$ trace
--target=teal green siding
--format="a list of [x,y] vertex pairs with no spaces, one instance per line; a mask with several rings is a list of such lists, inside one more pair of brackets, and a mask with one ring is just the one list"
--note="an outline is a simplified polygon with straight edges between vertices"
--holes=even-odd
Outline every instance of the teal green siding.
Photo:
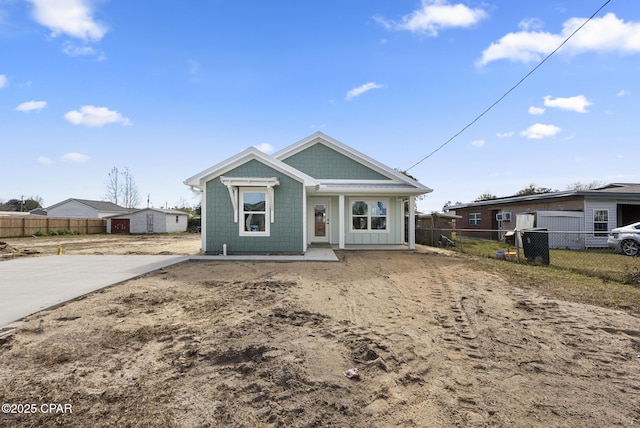
[[303,184],[255,159],[223,174],[227,177],[278,177],[280,185],[274,187],[274,222],[270,224],[270,236],[240,236],[240,224],[234,221],[234,211],[227,187],[223,185],[218,177],[206,183],[206,242],[207,254],[217,254],[222,253],[223,244],[227,244],[227,254],[270,253],[299,253],[304,251],[303,234]]
[[321,143],[317,143],[312,146],[283,160],[283,162],[317,179],[353,179],[376,180],[389,180],[389,178],[328,147]]

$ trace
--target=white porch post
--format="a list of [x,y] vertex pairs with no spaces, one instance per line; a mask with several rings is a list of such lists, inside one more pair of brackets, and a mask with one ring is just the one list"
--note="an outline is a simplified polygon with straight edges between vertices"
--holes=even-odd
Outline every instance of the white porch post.
[[206,208],[206,191],[207,189],[206,182],[202,191],[201,202],[201,250],[203,254],[206,252],[206,237],[207,233]]
[[409,201],[408,224],[409,235],[408,240],[409,249],[414,250],[415,248],[415,197],[409,197]]
[[303,186],[303,208],[302,206],[303,216],[302,220],[303,222],[303,252],[307,251],[309,239],[308,236],[308,222],[307,218],[308,218],[307,208],[308,204],[307,201],[308,195],[307,190],[305,186]]
[[339,197],[339,249],[345,249],[345,198],[344,194],[340,194]]

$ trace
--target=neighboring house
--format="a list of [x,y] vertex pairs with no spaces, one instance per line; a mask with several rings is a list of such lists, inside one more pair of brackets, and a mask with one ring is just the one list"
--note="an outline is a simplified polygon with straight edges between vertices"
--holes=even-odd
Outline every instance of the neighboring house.
[[153,208],[146,208],[136,210],[126,214],[111,216],[107,218],[107,233],[130,233],[134,234],[155,233],[165,233],[186,232],[187,226],[188,214],[182,211]]
[[640,184],[632,183],[613,183],[601,188],[590,190],[574,190],[501,198],[458,205],[450,207],[451,211],[463,218],[458,221],[458,227],[464,230],[463,234],[472,234],[472,236],[490,239],[500,239],[502,233],[515,228],[517,214],[536,214],[535,226],[545,228],[550,231],[560,231],[568,233],[550,236],[550,248],[576,248],[607,247],[607,236],[610,229],[640,221]]
[[[206,254],[223,253],[223,247],[230,253],[304,253],[309,244],[324,243],[344,248],[348,245],[388,245],[408,243],[411,249],[415,248],[415,196],[431,192],[429,188],[322,133],[318,132],[272,155],[268,155],[254,148],[250,148],[187,179],[185,184],[202,191],[202,247]],[[405,206],[409,204],[409,228],[405,234]]]
[[43,208],[36,208],[28,212],[32,215],[45,216],[47,216],[47,211]]
[[130,212],[131,210],[120,206],[110,202],[79,199],[71,198],[46,208],[47,214],[50,217],[81,218],[101,218]]

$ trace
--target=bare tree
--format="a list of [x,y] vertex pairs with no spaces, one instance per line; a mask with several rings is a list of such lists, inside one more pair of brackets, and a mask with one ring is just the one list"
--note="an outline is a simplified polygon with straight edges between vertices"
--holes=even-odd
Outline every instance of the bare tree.
[[606,183],[599,181],[595,180],[589,183],[582,183],[578,181],[567,186],[567,190],[578,190],[576,191],[585,190],[591,190],[596,189],[602,187],[604,187]]
[[133,177],[128,168],[126,166],[122,176],[124,182],[122,203],[125,208],[134,208],[140,203],[140,198],[137,186]]
[[113,203],[117,205],[121,198],[121,194],[119,178],[120,178],[118,168],[114,166],[108,175],[108,179],[106,183],[106,187],[107,191],[105,197],[106,200]]
[[125,167],[123,172],[120,172],[117,167],[113,167],[108,175],[108,179],[106,183],[107,192],[105,196],[105,199],[118,205],[120,205],[126,208],[134,208],[139,204],[140,200],[138,189],[133,176],[127,167]]

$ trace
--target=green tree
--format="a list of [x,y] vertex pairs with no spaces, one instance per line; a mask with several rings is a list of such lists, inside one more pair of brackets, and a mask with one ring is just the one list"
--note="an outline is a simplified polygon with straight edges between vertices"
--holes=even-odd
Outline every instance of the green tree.
[[549,193],[557,191],[550,188],[538,187],[537,188],[533,182],[529,186],[517,192],[514,196],[520,196]]
[[476,202],[482,201],[491,200],[497,199],[497,196],[487,192],[488,193],[484,193],[476,198],[475,201]]
[[31,196],[25,199],[22,195],[20,199],[11,199],[4,203],[0,205],[0,211],[8,211],[27,212],[38,208],[42,208],[43,201],[42,197],[38,196]]

